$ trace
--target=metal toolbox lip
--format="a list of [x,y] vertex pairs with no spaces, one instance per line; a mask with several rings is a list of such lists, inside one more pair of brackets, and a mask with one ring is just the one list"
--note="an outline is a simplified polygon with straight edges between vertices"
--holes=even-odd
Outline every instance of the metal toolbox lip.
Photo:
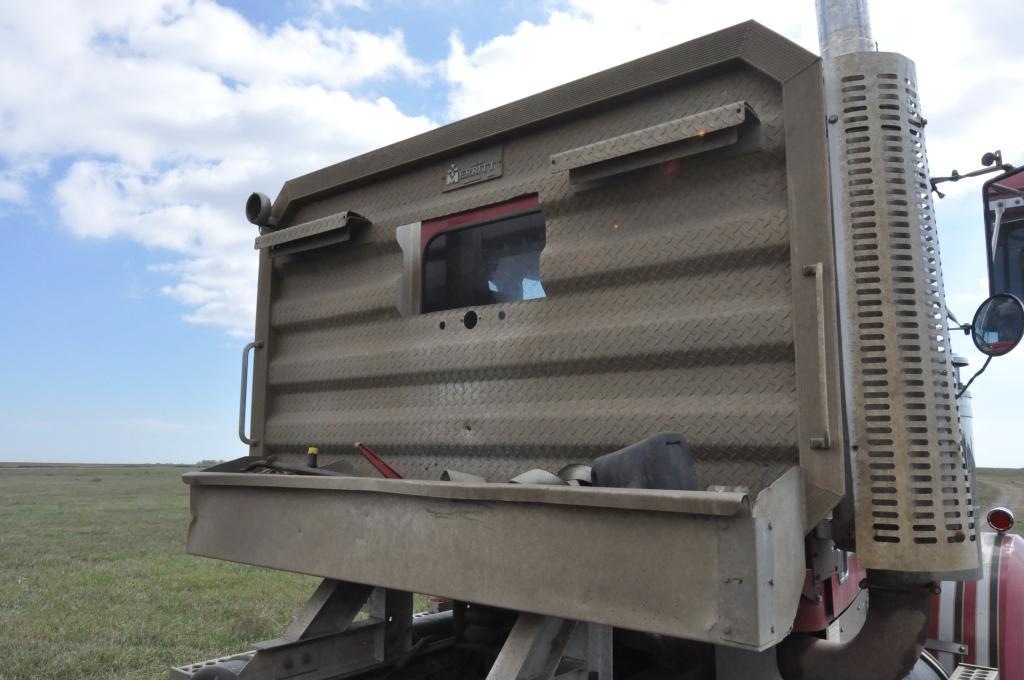
[[[804,578],[802,517],[804,513],[803,472],[794,466],[748,504],[745,494],[543,487],[341,477],[322,478],[221,472],[187,473],[192,519],[187,542],[190,554],[405,591],[435,594],[468,602],[763,651],[785,638],[794,617]],[[731,516],[694,513],[693,497],[704,500],[709,495],[720,496],[737,511]],[[586,507],[580,501],[588,495],[607,504]]]
[[633,511],[662,512],[730,517],[751,514],[748,494],[733,492],[685,491],[533,485],[505,483],[473,483],[421,480],[396,480],[351,476],[323,477],[223,472],[191,472],[183,475],[183,481],[188,485],[266,487],[328,490],[337,492],[376,493],[454,500],[545,504]]

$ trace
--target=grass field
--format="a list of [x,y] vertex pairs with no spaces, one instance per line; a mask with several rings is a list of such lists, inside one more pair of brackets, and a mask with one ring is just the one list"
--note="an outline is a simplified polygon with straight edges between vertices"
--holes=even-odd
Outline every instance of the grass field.
[[1018,533],[1024,532],[1024,506],[1024,469],[1018,468],[978,468],[977,473],[979,505],[983,515],[996,505],[1003,505],[1012,510],[1019,523],[1014,531]]
[[0,675],[0,680],[41,680],[83,678],[166,679],[168,666],[243,650],[256,641],[277,637],[317,584],[317,579],[189,556],[183,551],[189,518],[187,488],[179,479],[188,468],[165,466],[68,467],[51,466],[24,468],[1,466],[0,471]]

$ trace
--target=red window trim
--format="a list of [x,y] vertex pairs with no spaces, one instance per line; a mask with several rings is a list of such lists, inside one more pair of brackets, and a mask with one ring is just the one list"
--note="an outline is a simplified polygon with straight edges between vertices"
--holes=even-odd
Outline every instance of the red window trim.
[[425,248],[431,239],[438,234],[453,229],[477,223],[491,221],[514,214],[539,209],[540,205],[536,194],[532,194],[515,198],[507,201],[421,222],[421,253]]

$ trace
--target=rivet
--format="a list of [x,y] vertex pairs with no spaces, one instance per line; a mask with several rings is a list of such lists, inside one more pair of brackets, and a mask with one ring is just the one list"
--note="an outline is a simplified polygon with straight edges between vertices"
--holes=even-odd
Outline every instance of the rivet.
[[827,119],[829,124],[833,124],[837,122],[839,117],[835,114],[830,114]]

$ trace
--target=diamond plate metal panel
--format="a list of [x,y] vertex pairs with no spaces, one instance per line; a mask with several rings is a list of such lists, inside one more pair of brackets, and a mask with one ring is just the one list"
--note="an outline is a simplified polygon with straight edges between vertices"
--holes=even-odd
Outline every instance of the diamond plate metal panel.
[[[802,280],[799,268],[821,262],[831,272],[828,222],[791,211],[793,194],[827,216],[827,194],[808,195],[788,164],[822,165],[824,151],[790,146],[789,136],[820,134],[802,123],[788,131],[795,110],[820,111],[820,70],[811,73],[804,88],[786,100],[786,86],[765,70],[734,60],[729,65],[674,80],[672,87],[626,88],[630,94],[503,138],[503,176],[450,194],[439,190],[449,158],[405,166],[376,180],[318,188],[316,200],[291,201],[287,223],[308,223],[353,210],[373,223],[345,244],[275,258],[267,264],[270,289],[259,310],[267,322],[262,418],[254,428],[262,440],[254,455],[300,456],[310,444],[320,447],[322,464],[335,463],[356,474],[375,474],[350,446],[364,440],[410,479],[436,479],[448,468],[503,482],[532,467],[555,471],[567,463],[584,462],[660,431],[682,431],[694,452],[702,485],[748,486],[755,494],[792,467],[808,461],[808,522],[821,517],[842,493],[841,436],[831,451],[810,451],[810,433],[823,426],[802,414],[801,400],[819,401],[819,357],[836,358],[834,346],[818,351],[814,335],[797,337],[795,329],[816,324],[812,285]],[[404,262],[395,228],[529,194],[536,194],[545,216],[547,237],[540,268],[547,299],[478,307],[479,322],[470,330],[461,323],[465,308],[403,317],[394,304]],[[583,186],[573,186],[567,170],[551,171],[551,157],[614,139],[639,149],[653,130],[680,134],[681,121],[708,126],[715,116],[730,123],[738,102],[745,102],[759,122],[755,130],[743,125],[738,134],[758,134],[758,144],[741,157],[715,151],[624,173]],[[306,182],[311,187],[340,169]]]

